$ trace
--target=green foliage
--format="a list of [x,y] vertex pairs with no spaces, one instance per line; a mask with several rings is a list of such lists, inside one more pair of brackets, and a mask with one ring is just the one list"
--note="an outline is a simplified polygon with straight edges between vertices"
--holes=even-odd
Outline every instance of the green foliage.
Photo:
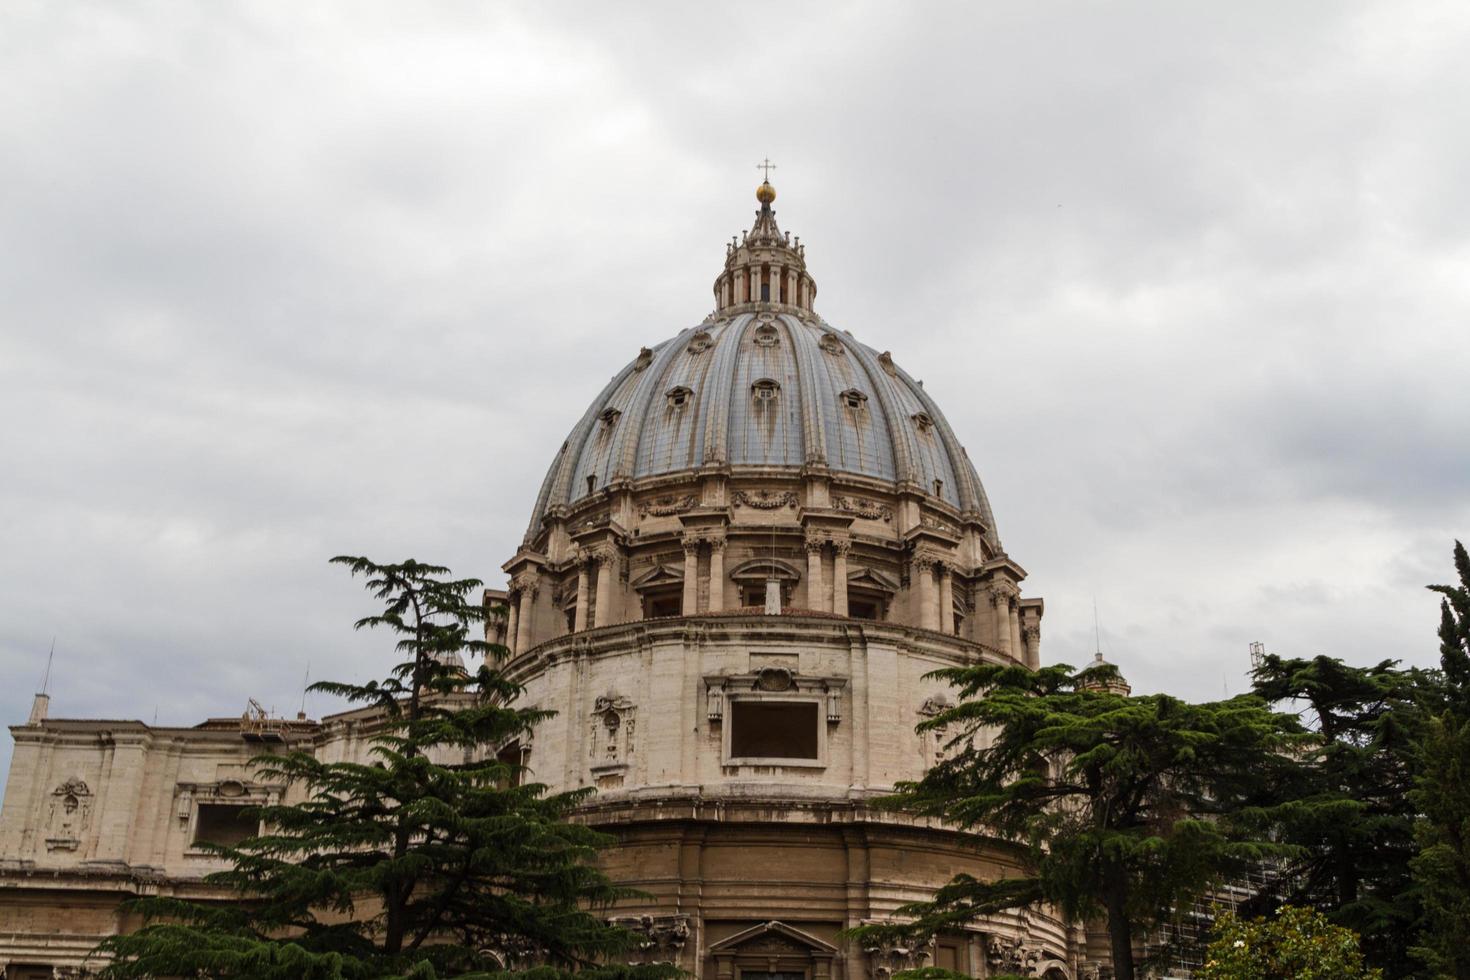
[[1063,664],[1034,671],[1020,666],[983,664],[934,672],[959,690],[960,702],[919,727],[947,733],[952,754],[917,782],[904,783],[886,803],[1014,844],[1027,873],[990,883],[959,875],[931,900],[899,908],[909,925],[859,928],[856,934],[890,938],[948,930],[1000,909],[1048,902],[1069,918],[1107,915],[1117,977],[1131,980],[1133,936],[1195,900],[1212,885],[1291,850],[1268,840],[1268,814],[1255,805],[1265,786],[1291,772],[1289,757],[1308,737],[1293,717],[1273,713],[1259,697],[1243,696],[1222,702],[1191,704],[1163,695],[1127,696],[1106,690],[1116,671],[1106,664],[1077,673]]
[[[233,866],[207,878],[238,900],[206,904],[151,897],[131,904],[147,921],[138,932],[109,939],[98,949],[113,960],[103,975],[118,980],[168,975],[255,980],[488,977],[558,980],[570,976],[651,980],[675,973],[670,969],[602,966],[632,944],[628,932],[610,926],[595,913],[625,894],[590,863],[607,838],[567,819],[584,793],[551,793],[540,784],[521,784],[521,766],[496,758],[495,749],[526,735],[547,713],[513,705],[521,687],[498,668],[507,651],[474,635],[486,612],[471,600],[482,584],[472,579],[451,579],[446,568],[411,561],[385,566],[358,557],[338,557],[383,605],[355,626],[388,630],[403,661],[384,679],[363,684],[319,683],[313,687],[374,709],[381,717],[367,762],[328,762],[300,750],[256,758],[261,776],[291,784],[293,801],[259,809],[267,831],[232,848],[215,847]],[[473,673],[463,667],[465,655],[483,660]]]
[[1443,691],[1420,743],[1420,767],[1412,799],[1424,814],[1418,829],[1420,852],[1411,865],[1424,909],[1423,927],[1414,954],[1437,975],[1465,980],[1470,976],[1470,873],[1470,559],[1462,543],[1455,542],[1454,557],[1460,585],[1430,587],[1442,595],[1440,635]]
[[1416,703],[1430,683],[1422,671],[1400,669],[1394,660],[1367,667],[1352,667],[1335,658],[1287,659],[1269,655],[1253,673],[1255,693],[1273,703],[1294,702],[1320,741],[1296,757],[1299,766],[1290,779],[1272,787],[1282,820],[1281,840],[1298,846],[1297,857],[1283,866],[1274,883],[1253,905],[1264,912],[1279,902],[1310,906],[1327,913],[1331,921],[1359,933],[1369,960],[1395,978],[1411,976],[1415,970],[1409,951],[1421,915],[1408,865],[1416,852],[1415,827],[1418,814],[1411,800],[1417,754],[1416,739],[1424,729],[1424,713]]
[[1272,917],[1241,921],[1229,912],[1216,921],[1213,940],[1209,945],[1204,968],[1196,974],[1198,980],[1378,980],[1382,975],[1379,970],[1366,967],[1356,934],[1349,929],[1334,925],[1320,913],[1307,908],[1284,906]]

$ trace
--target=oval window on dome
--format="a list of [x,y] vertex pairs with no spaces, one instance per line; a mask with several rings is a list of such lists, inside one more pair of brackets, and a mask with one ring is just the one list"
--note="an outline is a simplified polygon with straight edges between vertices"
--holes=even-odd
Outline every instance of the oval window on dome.
[[832,355],[840,356],[845,354],[845,349],[839,339],[831,334],[823,334],[818,343],[820,348],[825,352]]
[[762,323],[754,332],[753,341],[757,346],[766,347],[775,347],[779,342],[779,335],[776,327],[769,323]]
[[706,331],[699,331],[691,337],[686,349],[689,354],[693,355],[697,355],[708,349],[712,343],[711,335]]
[[773,402],[779,397],[780,385],[774,379],[764,378],[755,382],[752,386],[752,396],[756,402]]
[[688,403],[692,396],[692,390],[684,386],[675,386],[669,390],[666,394],[668,406],[673,409],[682,408]]
[[600,420],[605,428],[611,428],[616,425],[621,413],[618,409],[609,407],[600,414]]
[[934,425],[934,420],[927,412],[918,412],[911,416],[920,433],[925,434],[929,433]]

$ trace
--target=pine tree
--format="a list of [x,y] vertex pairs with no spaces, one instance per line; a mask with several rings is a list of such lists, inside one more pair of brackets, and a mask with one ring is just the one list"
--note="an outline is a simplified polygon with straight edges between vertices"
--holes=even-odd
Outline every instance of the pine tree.
[[[390,631],[403,661],[385,679],[364,684],[318,683],[313,688],[374,709],[380,719],[368,761],[324,761],[305,751],[268,754],[254,760],[261,774],[301,788],[304,799],[258,809],[266,831],[236,847],[215,847],[233,866],[206,879],[235,897],[230,902],[200,903],[150,897],[132,903],[147,925],[102,943],[107,977],[202,976],[238,980],[351,980],[525,975],[540,980],[572,976],[650,980],[675,974],[673,968],[608,966],[633,938],[596,914],[625,893],[590,863],[607,838],[568,819],[584,793],[550,793],[544,785],[523,782],[519,763],[497,757],[497,749],[527,735],[549,713],[514,705],[521,688],[498,667],[507,651],[472,634],[486,612],[470,600],[482,583],[449,577],[448,569],[411,560],[389,566],[347,556],[332,559],[360,575],[383,608],[355,625]],[[465,655],[482,660],[473,674],[463,667]]]
[[1424,815],[1419,828],[1420,852],[1412,864],[1424,908],[1424,922],[1415,954],[1438,976],[1470,980],[1470,873],[1470,558],[1461,542],[1455,542],[1454,560],[1459,579],[1458,586],[1437,585],[1429,587],[1442,595],[1440,635],[1443,689],[1421,740],[1419,773],[1413,799]]
[[1335,658],[1289,659],[1269,655],[1253,672],[1253,691],[1270,703],[1299,703],[1307,727],[1318,735],[1319,742],[1296,757],[1299,765],[1292,778],[1272,788],[1282,819],[1282,840],[1301,848],[1250,906],[1254,911],[1268,911],[1281,902],[1306,905],[1328,914],[1330,921],[1358,933],[1369,962],[1392,978],[1411,976],[1416,969],[1409,952],[1421,914],[1408,865],[1417,850],[1415,831],[1418,813],[1410,798],[1424,716],[1416,701],[1432,682],[1422,671],[1402,669],[1391,659],[1370,667],[1353,667]]
[[1027,873],[987,883],[968,875],[957,876],[931,900],[900,907],[905,925],[865,927],[854,933],[887,938],[933,934],[1003,909],[1049,903],[1069,918],[1107,917],[1116,978],[1134,980],[1134,944],[1175,909],[1188,906],[1214,884],[1237,875],[1284,851],[1267,839],[1262,813],[1251,806],[1264,785],[1290,771],[1290,753],[1307,737],[1293,717],[1272,712],[1261,699],[1250,694],[1221,702],[1192,704],[1164,695],[1127,696],[1107,689],[1117,672],[1107,664],[1076,672],[1065,664],[1034,671],[1022,667],[984,664],[933,672],[956,687],[961,702],[920,725],[921,730],[946,732],[953,754],[916,782],[902,783],[887,804],[943,820],[950,825],[1017,844]]

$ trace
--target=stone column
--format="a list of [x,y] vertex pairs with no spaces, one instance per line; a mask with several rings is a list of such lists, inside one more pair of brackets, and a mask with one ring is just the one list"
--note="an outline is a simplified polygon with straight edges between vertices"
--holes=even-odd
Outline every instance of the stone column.
[[530,649],[532,642],[533,603],[536,590],[534,586],[527,585],[520,588],[520,607],[517,626],[516,650],[519,654]]
[[1010,598],[1009,591],[1000,586],[992,586],[990,595],[994,605],[994,634],[993,643],[996,648],[1005,653],[1010,653]]
[[1039,668],[1039,645],[1040,629],[1039,625],[1033,622],[1024,626],[1022,630],[1026,665],[1034,670]]
[[733,287],[735,299],[735,304],[746,302],[746,274],[744,268],[738,268],[734,271],[733,278]]
[[836,540],[834,544],[834,563],[832,593],[833,602],[831,611],[837,615],[845,617],[849,615],[847,588],[847,558],[851,545],[848,540]]
[[938,566],[939,570],[939,605],[938,614],[941,632],[951,635],[954,631],[952,571],[949,565],[945,563]]
[[823,541],[816,537],[808,537],[805,542],[807,557],[807,607],[815,611],[825,611],[827,607],[823,577],[822,558]]
[[508,614],[507,621],[506,644],[512,654],[519,653],[517,641],[519,613],[519,593],[513,589],[507,594]]
[[1013,656],[1019,659],[1024,658],[1024,649],[1022,644],[1020,611],[1018,607],[1013,605],[1009,622],[1010,634],[1010,651]]
[[724,571],[724,554],[726,543],[725,538],[714,538],[709,542],[710,546],[709,593],[708,608],[710,612],[723,612],[724,604],[725,578]]
[[614,621],[613,610],[613,587],[616,574],[616,554],[609,549],[598,553],[596,557],[597,564],[596,603],[595,626],[599,627],[611,625]]
[[915,556],[913,563],[914,574],[918,577],[918,594],[920,606],[920,627],[936,631],[939,627],[937,609],[937,598],[935,593],[934,570],[936,562],[930,555]]
[[697,612],[699,539],[694,537],[685,537],[682,542],[684,553],[684,574],[682,604],[682,616],[692,616]]
[[574,631],[580,632],[588,628],[589,622],[588,611],[590,596],[590,559],[584,555],[578,557],[578,572],[576,590],[576,603],[574,625]]

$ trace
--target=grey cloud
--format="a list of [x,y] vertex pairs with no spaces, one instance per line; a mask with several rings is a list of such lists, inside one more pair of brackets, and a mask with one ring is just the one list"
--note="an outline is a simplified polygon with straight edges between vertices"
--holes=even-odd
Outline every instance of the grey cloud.
[[1093,652],[1092,599],[1101,607],[1104,650],[1138,686],[1205,698],[1239,686],[1250,639],[1284,652],[1432,661],[1435,602],[1421,585],[1447,577],[1450,537],[1470,534],[1467,249],[1466,13],[1460,4],[1005,5],[753,5],[731,12],[670,3],[479,8],[460,4],[188,7],[138,4],[12,4],[0,24],[0,438],[0,715],[20,721],[56,633],[55,712],[183,723],[239,711],[247,695],[295,711],[302,674],[368,677],[388,659],[386,645],[347,627],[367,605],[327,557],[342,551],[433,559],[491,580],[520,539],[544,467],[604,380],[639,349],[703,318],[725,239],[749,225],[756,160],[773,157],[781,223],[806,241],[824,316],[923,378],[979,466],[1008,546],[1047,601],[1046,657],[1078,663]]

